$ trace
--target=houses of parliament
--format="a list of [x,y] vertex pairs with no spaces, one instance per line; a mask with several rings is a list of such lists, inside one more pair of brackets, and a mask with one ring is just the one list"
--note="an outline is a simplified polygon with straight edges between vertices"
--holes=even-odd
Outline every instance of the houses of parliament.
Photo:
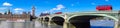
[[31,12],[22,12],[22,14],[12,14],[12,13],[9,8],[8,11],[4,13],[5,14],[0,13],[0,20],[13,20],[11,21],[22,19],[22,20],[26,20],[33,21],[31,20],[36,18],[35,13],[35,6],[32,6],[32,15]]

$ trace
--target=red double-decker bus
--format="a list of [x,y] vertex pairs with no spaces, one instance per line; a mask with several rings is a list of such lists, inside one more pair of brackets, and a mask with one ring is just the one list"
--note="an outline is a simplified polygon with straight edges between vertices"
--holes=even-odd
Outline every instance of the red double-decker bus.
[[96,8],[97,11],[111,11],[112,10],[112,6],[110,5],[98,5]]
[[62,14],[62,12],[57,12],[54,14]]

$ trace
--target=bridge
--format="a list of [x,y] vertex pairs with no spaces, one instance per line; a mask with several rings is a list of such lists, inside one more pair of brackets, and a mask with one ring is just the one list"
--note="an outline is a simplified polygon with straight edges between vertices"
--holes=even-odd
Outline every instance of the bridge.
[[[97,20],[97,19],[100,20],[100,19],[105,19],[106,16],[109,20],[114,20],[115,22],[114,22],[115,24],[114,24],[114,28],[120,28],[120,23],[119,23],[119,20],[120,20],[119,16],[120,17],[120,14],[119,14],[120,12],[119,11],[90,11],[90,12],[71,12],[71,13],[63,13],[63,14],[52,14],[52,15],[42,16],[38,18],[37,20],[39,20],[41,23],[47,23],[48,25],[60,25],[63,26],[63,28],[87,28],[90,27],[90,20]],[[70,26],[69,24],[71,24]],[[68,25],[69,25],[69,26]]]

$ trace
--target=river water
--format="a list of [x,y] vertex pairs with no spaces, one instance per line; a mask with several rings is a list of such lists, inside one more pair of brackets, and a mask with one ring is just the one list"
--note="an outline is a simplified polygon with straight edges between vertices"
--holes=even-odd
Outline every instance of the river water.
[[62,26],[58,25],[48,25],[48,23],[42,23],[38,21],[35,21],[35,28],[62,28]]
[[[110,20],[91,20],[90,22],[91,28],[114,28],[114,21]],[[35,28],[63,28],[63,26],[57,25],[49,25],[46,23],[40,23],[40,21],[35,21]],[[70,26],[68,26],[68,28],[73,28]]]
[[[110,20],[91,20],[90,22],[91,28],[113,28],[114,26],[114,21]],[[34,24],[35,25],[34,28],[63,28],[63,26],[59,25],[53,25],[55,24],[48,25],[47,21],[46,23],[45,21],[44,23],[39,21],[35,21]],[[0,28],[10,28],[11,25],[8,24],[11,24],[4,21],[1,21],[0,24]],[[69,28],[74,28],[74,26],[72,26],[72,25],[68,23],[69,25],[66,26]],[[18,28],[22,27],[20,28],[23,28],[24,25],[20,25],[20,27]],[[18,24],[17,22],[16,24],[16,25],[13,26],[19,26],[17,24]],[[15,27],[13,28],[17,28],[19,27]],[[25,25],[28,26],[30,25]],[[26,24],[28,24],[27,22]],[[22,23],[21,22],[21,24],[22,24]]]

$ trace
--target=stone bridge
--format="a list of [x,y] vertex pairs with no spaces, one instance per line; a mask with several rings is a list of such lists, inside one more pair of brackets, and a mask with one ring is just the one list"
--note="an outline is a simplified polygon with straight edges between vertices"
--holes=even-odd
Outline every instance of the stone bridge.
[[[103,19],[106,17],[107,17],[107,19],[116,21],[113,23],[115,23],[114,28],[116,28],[120,27],[119,24],[119,18],[120,20],[119,16],[120,18],[119,14],[120,16],[119,11],[95,11],[93,12],[73,12],[69,13],[57,14],[50,15],[44,16],[39,17],[37,20],[42,21],[40,22],[47,23],[49,25],[55,24],[53,25],[60,25],[64,27],[62,28],[69,28],[69,27],[74,28],[89,28],[90,26],[90,20],[95,20],[100,19],[98,20]],[[68,27],[68,24],[72,24],[71,25]]]

